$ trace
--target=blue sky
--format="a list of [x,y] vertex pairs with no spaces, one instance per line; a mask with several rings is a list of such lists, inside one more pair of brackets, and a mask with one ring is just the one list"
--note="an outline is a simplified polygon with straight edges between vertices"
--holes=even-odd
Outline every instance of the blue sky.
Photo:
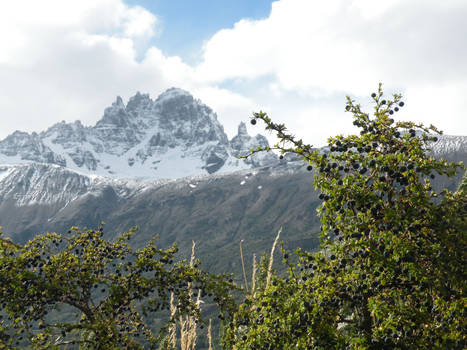
[[270,14],[272,0],[125,0],[128,5],[140,5],[158,16],[161,22],[161,33],[152,40],[152,44],[157,45],[166,54],[179,56],[189,63],[198,62],[203,42],[207,40],[218,31],[224,28],[231,28],[238,21],[245,18],[258,19],[265,18]]
[[[346,94],[367,106],[370,95],[382,81],[385,93],[402,93],[407,106],[393,118],[436,125],[447,134],[467,135],[467,46],[463,44],[467,35],[467,0],[280,0],[274,1],[252,0],[16,0],[0,2],[0,140],[16,130],[39,132],[62,120],[69,122],[79,119],[86,125],[94,125],[119,94],[125,102],[138,91],[148,93],[153,99],[170,87],[178,87],[186,90],[215,110],[229,137],[234,137],[240,122],[248,121],[253,111],[264,110],[277,122],[285,123],[297,136],[316,146],[324,145],[330,135],[356,133],[351,118],[344,111]],[[261,127],[247,126],[250,133],[264,133]],[[272,143],[275,139],[266,133]]]

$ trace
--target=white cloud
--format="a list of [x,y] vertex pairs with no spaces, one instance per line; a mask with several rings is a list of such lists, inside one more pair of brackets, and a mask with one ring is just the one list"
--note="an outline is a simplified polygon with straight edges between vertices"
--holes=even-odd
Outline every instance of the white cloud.
[[[234,28],[221,30],[204,45],[204,60],[197,68],[197,73],[208,78],[211,82],[221,82],[227,79],[245,79],[249,84],[265,75],[272,76],[273,80],[269,85],[271,92],[271,98],[263,96],[256,100],[259,104],[269,104],[273,107],[283,103],[291,112],[297,110],[289,98],[280,98],[280,90],[302,95],[302,107],[295,112],[302,116],[306,111],[314,113],[315,118],[336,119],[335,129],[341,127],[343,132],[351,129],[351,124],[342,112],[346,93],[355,97],[368,96],[377,86],[378,82],[383,82],[386,91],[406,92],[410,108],[400,116],[406,119],[415,118],[438,125],[448,133],[467,133],[467,117],[461,96],[466,94],[467,72],[467,47],[462,44],[467,36],[465,21],[467,14],[467,2],[459,0],[447,0],[442,2],[431,0],[400,1],[340,0],[335,1],[283,0],[274,3],[269,17],[262,20],[243,20],[235,24]],[[322,143],[325,138],[316,135],[329,128],[321,124],[303,125],[299,133],[306,131]],[[426,108],[426,101],[439,101],[440,96],[460,96],[457,101],[444,102],[443,114],[438,107]],[[335,102],[338,96],[341,101],[339,105],[323,105],[318,107],[304,100],[312,98]],[[277,116],[286,120],[292,125],[297,125],[296,116],[286,116],[287,108],[275,108],[285,114]]]
[[[381,80],[389,92],[404,92],[408,106],[398,117],[437,125],[448,134],[467,134],[467,123],[465,95],[467,91],[467,47],[463,44],[467,35],[467,3],[463,0],[404,0],[345,0],[325,1],[303,0],[282,0],[274,2],[269,18],[261,20],[241,20],[230,29],[222,29],[206,42],[199,65],[191,66],[176,56],[166,56],[159,48],[148,46],[151,39],[161,34],[159,18],[142,7],[126,5],[122,0],[18,0],[0,3],[0,139],[16,129],[31,131],[41,130],[62,119],[69,121],[80,119],[86,124],[92,124],[99,119],[105,107],[120,94],[125,100],[137,91],[148,92],[154,97],[167,88],[175,86],[188,90],[215,110],[231,137],[240,121],[247,121],[252,111],[260,109],[268,111],[273,119],[286,123],[292,132],[319,146],[332,134],[352,132],[351,118],[343,112],[346,93],[359,100],[373,91]],[[252,133],[263,132],[257,126]]]
[[[157,17],[140,7],[129,8],[120,0],[40,1],[19,1],[3,2],[0,6],[0,81],[0,117],[2,129],[0,135],[4,136],[16,129],[31,131],[40,130],[62,119],[71,120],[79,118],[88,123],[97,121],[105,105],[111,102],[117,94],[127,95],[138,88],[151,89],[148,79],[139,79],[142,75],[135,60],[137,53],[136,46],[154,35],[157,29]],[[155,75],[148,72],[144,76],[149,78]],[[130,83],[133,78],[136,84]]]
[[467,2],[448,0],[441,7],[438,1],[385,1],[383,6],[376,7],[373,2],[365,0],[316,1],[304,0],[283,0],[274,3],[270,17],[260,21],[242,20],[231,29],[222,30],[206,43],[204,50],[204,61],[198,68],[199,73],[215,81],[239,77],[251,79],[268,74],[274,74],[282,87],[289,90],[320,91],[331,93],[337,91],[351,91],[361,94],[366,93],[380,80],[392,86],[405,86],[410,83],[423,82],[467,74],[467,69],[464,63],[467,56],[467,49],[461,46],[467,32],[464,20],[467,10]]
[[[249,118],[252,114],[252,112],[260,109],[260,106],[251,99],[228,90],[215,87],[208,87],[196,88],[194,93],[195,97],[200,99],[214,110],[218,115],[218,120],[220,120],[223,125],[226,132],[231,136],[237,133],[237,129],[240,121],[248,123]],[[250,134],[262,133],[259,130],[251,128],[249,131]]]
[[86,124],[94,124],[100,117],[104,109],[119,95],[127,99],[137,91],[148,92],[154,97],[166,89],[173,86],[184,88],[203,100],[217,111],[229,134],[233,134],[241,117],[237,112],[243,107],[248,109],[248,115],[252,107],[248,99],[233,92],[204,83],[204,79],[196,79],[193,68],[176,56],[167,57],[157,48],[148,46],[149,39],[160,33],[159,21],[155,15],[138,6],[129,7],[120,0],[90,0],[68,1],[57,0],[31,1],[18,1],[0,4],[0,131],[0,139],[17,129],[27,131],[40,131],[61,120],[72,121],[79,118]]

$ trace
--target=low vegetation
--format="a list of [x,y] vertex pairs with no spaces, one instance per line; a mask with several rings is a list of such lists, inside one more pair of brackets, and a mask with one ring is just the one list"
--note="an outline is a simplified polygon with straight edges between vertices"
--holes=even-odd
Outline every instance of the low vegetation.
[[[225,277],[206,273],[198,267],[199,262],[192,257],[190,263],[182,261],[175,263],[176,245],[166,249],[158,248],[155,240],[150,242],[142,249],[134,251],[128,243],[135,230],[123,234],[114,242],[105,239],[102,226],[99,230],[80,230],[74,227],[65,235],[50,233],[38,236],[23,246],[13,245],[5,239],[0,250],[0,299],[3,319],[0,324],[0,348],[12,348],[57,349],[77,344],[82,349],[108,349],[123,348],[132,349],[157,348],[178,320],[192,328],[195,323],[202,322],[199,298],[215,300],[221,314],[230,314],[236,307],[230,294],[234,287]],[[154,333],[154,315],[158,315],[158,319],[166,315],[166,322],[160,322],[158,333]],[[66,320],[59,322],[61,313],[67,313]],[[193,340],[182,340],[182,345]],[[193,298],[194,292],[199,297]]]

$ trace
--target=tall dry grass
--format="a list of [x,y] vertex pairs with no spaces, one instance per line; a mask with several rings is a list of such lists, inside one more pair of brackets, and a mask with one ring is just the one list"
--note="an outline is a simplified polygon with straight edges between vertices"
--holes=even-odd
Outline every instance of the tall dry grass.
[[244,240],[242,239],[240,242],[240,252],[242,268],[244,280],[246,292],[248,293],[248,284],[247,280],[245,267],[243,253],[242,244]]
[[273,243],[271,251],[269,260],[269,264],[267,274],[266,284],[266,288],[268,288],[271,279],[272,273],[272,269],[274,258],[274,254],[275,248],[279,239],[280,235],[282,231],[282,226],[279,230],[277,235]]
[[[256,294],[257,287],[256,280],[256,274],[258,267],[256,261],[256,254],[253,255],[252,267],[251,290],[248,289],[247,277],[246,276],[244,259],[242,246],[243,240],[240,240],[240,254],[242,266],[246,294],[250,295],[254,298]],[[274,260],[274,253],[282,231],[282,226],[278,232],[276,236],[271,249],[267,271],[266,282],[265,289],[269,286],[272,275],[272,268]]]
[[[197,337],[197,326],[196,317],[192,315],[180,315],[177,321],[174,319],[177,309],[175,305],[174,294],[171,292],[170,303],[171,320],[175,322],[169,327],[168,334],[168,343],[170,350],[177,349],[177,327],[180,331],[179,335],[180,345],[180,350],[195,350]],[[193,240],[190,262],[190,266],[193,267],[195,262],[195,243]],[[201,290],[198,290],[195,303],[199,310],[203,302],[201,299]],[[188,282],[188,293],[189,301],[193,302],[192,282]],[[211,325],[208,331],[208,340],[210,345],[210,349],[212,349],[212,344]]]

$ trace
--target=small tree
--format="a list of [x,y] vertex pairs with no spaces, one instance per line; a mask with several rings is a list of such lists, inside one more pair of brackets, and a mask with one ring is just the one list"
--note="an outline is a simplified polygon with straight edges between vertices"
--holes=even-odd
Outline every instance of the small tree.
[[[232,284],[226,281],[223,276],[211,275],[199,269],[196,264],[183,262],[174,263],[174,256],[177,251],[176,244],[167,249],[160,249],[152,240],[141,250],[133,250],[128,243],[135,230],[122,234],[114,243],[104,239],[102,227],[97,230],[83,231],[73,227],[66,236],[54,233],[37,236],[23,246],[12,246],[7,242],[0,246],[0,305],[4,319],[0,326],[0,348],[12,348],[26,345],[35,349],[58,349],[70,344],[79,344],[82,349],[106,349],[125,348],[130,349],[157,348],[167,329],[182,314],[189,315],[201,321],[200,308],[190,295],[200,292],[203,298],[213,297],[222,312],[230,313],[235,305],[229,294]],[[150,326],[156,314],[160,318],[166,316],[166,322],[160,325],[161,332],[154,333]],[[168,311],[170,307],[169,300],[171,292],[174,296],[173,304],[175,309],[171,315]],[[61,317],[61,313],[67,313],[67,317]]]
[[[467,301],[465,280],[467,196],[464,191],[436,193],[429,182],[437,175],[453,176],[462,165],[449,163],[442,159],[435,159],[428,155],[429,143],[436,140],[437,129],[410,122],[396,122],[390,117],[404,106],[400,95],[394,95],[391,101],[384,99],[380,84],[378,92],[371,95],[375,105],[373,117],[362,111],[360,105],[347,97],[346,111],[353,114],[354,124],[361,129],[360,135],[344,136],[340,135],[329,139],[329,153],[319,152],[287,132],[284,124],[276,124],[263,112],[255,113],[251,123],[262,120],[268,130],[276,131],[280,142],[274,147],[282,153],[293,153],[302,157],[310,171],[316,167],[314,186],[321,190],[319,198],[324,201],[318,210],[321,221],[321,251],[314,254],[298,250],[299,261],[297,265],[290,263],[288,253],[284,252],[284,261],[288,266],[288,277],[274,276],[271,284],[265,291],[247,299],[235,315],[223,339],[226,348],[249,349],[465,349],[465,306]],[[265,150],[251,150],[251,154]]]

